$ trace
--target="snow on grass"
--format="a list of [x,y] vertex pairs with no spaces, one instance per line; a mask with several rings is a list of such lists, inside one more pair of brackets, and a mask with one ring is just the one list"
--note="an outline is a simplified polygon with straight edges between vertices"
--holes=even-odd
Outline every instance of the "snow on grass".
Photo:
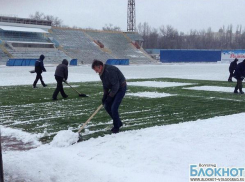
[[171,94],[165,93],[151,92],[139,92],[135,93],[128,93],[125,95],[130,96],[142,97],[153,98],[159,98],[173,96],[175,95]]
[[[5,181],[18,182],[16,181],[49,182],[73,182],[77,181],[96,182],[147,182],[151,181],[158,182],[166,181],[183,182],[189,181],[189,164],[216,164],[223,167],[244,166],[244,148],[245,128],[244,121],[245,113],[231,115],[177,124],[154,127],[138,130],[122,132],[115,135],[108,135],[71,145],[71,140],[76,137],[69,131],[65,131],[59,132],[53,140],[53,143],[42,145],[38,142],[38,135],[26,133],[16,129],[12,129],[1,126],[2,135],[17,137],[25,142],[32,141],[40,147],[26,151],[3,151],[3,165],[5,177]],[[208,80],[221,80],[226,81],[229,75],[227,69],[229,64],[167,64],[163,65],[150,65],[130,66],[120,67],[127,79],[132,78],[158,78],[163,77]],[[36,75],[27,72],[33,68],[27,67],[0,67],[0,85],[32,85]],[[90,66],[73,67],[69,67],[69,78],[72,82],[93,81],[99,81],[99,77],[94,72]],[[47,72],[43,74],[45,83],[55,83],[54,74],[55,67],[47,67]],[[147,83],[156,86],[161,83]],[[162,87],[170,86],[165,83]],[[58,146],[67,146],[62,148]],[[69,137],[69,140],[64,138]]]
[[232,93],[234,91],[234,87],[226,87],[210,86],[195,86],[197,87],[192,87],[184,88],[182,89],[194,90],[209,91],[221,92],[225,92]]
[[137,82],[128,82],[127,84],[131,86],[138,86],[153,87],[162,88],[169,87],[184,86],[189,85],[193,85],[193,83],[187,83],[171,82],[167,82],[151,81],[141,81]]
[[4,153],[3,159],[7,179],[13,178],[11,181],[25,181],[50,182],[54,181],[65,182],[83,181],[92,182],[106,181],[125,182],[147,182],[152,181],[156,182],[169,181],[173,181],[184,182],[188,181],[189,171],[189,165],[202,163],[205,164],[214,163],[220,166],[228,167],[235,166],[244,166],[244,147],[245,127],[244,122],[245,113],[213,118],[198,121],[157,127],[153,127],[141,130],[129,131],[88,140],[76,144],[65,148],[60,148],[47,144],[31,150],[23,152],[12,152]]

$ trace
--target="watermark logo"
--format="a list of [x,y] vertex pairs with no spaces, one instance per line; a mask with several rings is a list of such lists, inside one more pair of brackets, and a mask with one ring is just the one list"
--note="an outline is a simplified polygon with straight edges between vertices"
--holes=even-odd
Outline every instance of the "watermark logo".
[[190,166],[189,181],[245,181],[245,167],[219,167],[215,164],[191,164]]

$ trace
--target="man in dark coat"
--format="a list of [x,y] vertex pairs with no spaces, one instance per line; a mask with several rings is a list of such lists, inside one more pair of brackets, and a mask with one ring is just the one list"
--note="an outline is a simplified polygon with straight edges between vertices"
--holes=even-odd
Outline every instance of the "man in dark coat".
[[60,92],[63,98],[67,98],[68,97],[67,93],[66,95],[63,88],[63,84],[62,82],[67,80],[68,78],[68,61],[65,59],[63,59],[62,64],[59,64],[56,68],[55,75],[54,75],[57,82],[57,86],[54,92],[52,98],[54,99],[52,100],[57,100],[57,96],[59,93]]
[[106,65],[102,62],[98,60],[94,60],[92,64],[92,68],[97,74],[98,72],[103,85],[103,90],[104,92],[102,100],[102,105],[103,103],[104,107],[110,116],[113,120],[113,124],[114,126],[111,130],[112,133],[118,133],[120,128],[123,124],[120,119],[119,115],[118,110],[123,98],[124,98],[127,88],[126,80],[124,76],[120,70],[116,67],[111,65]]
[[232,82],[232,77],[234,76],[234,72],[237,66],[238,59],[236,58],[237,59],[233,59],[235,60],[231,62],[229,68],[230,75],[229,76],[228,81],[231,82]]
[[244,93],[242,90],[242,82],[245,77],[245,59],[240,63],[238,64],[235,71],[234,76],[237,80],[237,85],[235,87],[234,93],[238,93],[238,88],[239,90],[239,91],[241,94],[245,94]]
[[44,83],[44,82],[42,78],[42,75],[41,75],[43,71],[46,72],[46,70],[43,63],[44,57],[45,59],[44,55],[40,55],[39,61],[38,59],[35,63],[35,71],[37,75],[36,74],[36,78],[33,84],[33,88],[37,88],[36,85],[39,79],[40,79],[41,83],[43,86],[44,87],[48,86]]

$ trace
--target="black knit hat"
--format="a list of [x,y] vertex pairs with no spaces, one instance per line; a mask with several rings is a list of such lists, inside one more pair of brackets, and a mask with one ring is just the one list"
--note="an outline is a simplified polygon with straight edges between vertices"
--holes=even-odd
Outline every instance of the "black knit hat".
[[40,55],[40,60],[44,60],[45,56],[44,55]]
[[63,59],[62,64],[64,64],[68,66],[68,61],[65,59]]

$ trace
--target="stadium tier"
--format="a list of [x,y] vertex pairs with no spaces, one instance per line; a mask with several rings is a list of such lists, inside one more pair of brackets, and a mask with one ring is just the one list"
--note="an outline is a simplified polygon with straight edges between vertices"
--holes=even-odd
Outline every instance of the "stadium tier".
[[105,47],[109,50],[110,50],[111,54],[114,58],[121,59],[129,59],[131,64],[146,64],[151,62],[153,60],[141,49],[137,49],[132,43],[133,41],[125,34],[121,32],[104,32],[90,31],[86,31],[87,34],[92,37],[93,40],[98,40],[103,43]]
[[104,62],[109,59],[129,59],[131,64],[145,64],[149,63],[154,62],[142,49],[138,49],[130,42],[134,42],[127,35],[121,32],[102,31],[84,30],[65,29],[57,28],[53,28],[50,32],[54,39],[65,51],[69,56],[73,58],[78,59],[78,61],[86,64],[91,63],[93,59],[98,59]]
[[99,31],[64,28],[60,28],[37,25],[33,25],[29,27],[25,25],[19,26],[14,26],[13,23],[10,25],[0,24],[0,64],[6,64],[6,61],[11,58],[22,59],[38,59],[41,54],[45,54],[45,62],[51,64],[57,64],[63,59],[71,60],[72,59],[77,59],[79,64],[91,64],[94,59],[98,59],[105,62],[109,59],[129,59],[130,64],[146,64],[155,62],[140,46],[143,41],[142,37],[136,33],[135,33],[104,31]]
[[1,44],[0,47],[0,63],[3,62],[1,63],[6,63],[9,58],[9,56],[3,52],[2,48],[1,50]]
[[92,63],[93,59],[99,59],[105,62],[108,59],[112,57],[106,52],[105,52],[99,48],[97,44],[87,35],[82,31],[81,30],[63,29],[53,28],[50,32],[50,34],[56,42],[58,42],[59,47],[62,47],[66,53],[68,55],[73,58],[78,60],[79,63],[87,64]]

